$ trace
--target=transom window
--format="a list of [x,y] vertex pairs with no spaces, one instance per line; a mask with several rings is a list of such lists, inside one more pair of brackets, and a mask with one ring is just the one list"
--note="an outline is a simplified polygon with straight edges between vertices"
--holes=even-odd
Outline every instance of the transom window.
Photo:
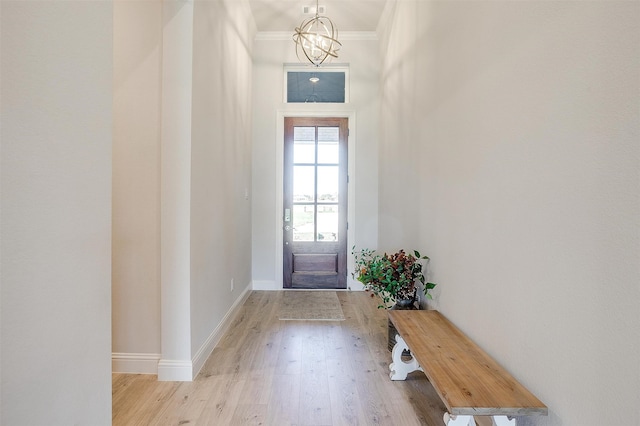
[[285,66],[285,103],[348,103],[348,67],[325,67],[316,69],[307,67],[293,66]]

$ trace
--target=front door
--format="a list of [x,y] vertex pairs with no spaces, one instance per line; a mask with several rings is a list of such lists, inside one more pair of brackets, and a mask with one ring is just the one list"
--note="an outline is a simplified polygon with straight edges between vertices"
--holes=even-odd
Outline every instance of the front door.
[[283,212],[284,242],[283,282],[285,288],[346,288],[347,276],[347,152],[348,118],[311,118],[285,117]]

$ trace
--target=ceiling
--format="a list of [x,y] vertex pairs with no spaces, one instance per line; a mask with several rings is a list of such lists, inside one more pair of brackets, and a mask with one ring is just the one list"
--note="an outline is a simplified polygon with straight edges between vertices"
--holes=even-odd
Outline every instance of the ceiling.
[[[325,15],[332,20],[340,32],[350,31],[375,31],[387,0],[319,0],[319,7],[325,6]],[[303,14],[303,6],[315,7],[315,0],[249,0],[258,31],[293,31],[303,20],[313,16]]]

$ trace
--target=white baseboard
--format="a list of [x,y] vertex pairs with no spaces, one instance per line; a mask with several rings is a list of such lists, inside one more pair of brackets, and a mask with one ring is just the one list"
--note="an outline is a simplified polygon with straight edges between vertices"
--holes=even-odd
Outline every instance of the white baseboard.
[[243,293],[240,296],[234,303],[220,323],[207,339],[197,352],[193,359],[193,374],[192,378],[194,379],[200,371],[218,343],[231,324],[239,310],[249,296],[251,291],[251,286],[247,286]]
[[175,360],[169,360],[161,359],[158,363],[158,381],[192,381],[193,377],[193,369],[191,361]]
[[278,287],[275,281],[267,280],[253,280],[252,282],[252,286],[253,290],[260,290],[258,291],[267,290],[282,290],[282,287]]
[[112,353],[112,372],[115,373],[142,374],[158,374],[158,363],[161,358],[161,354],[147,353]]
[[161,354],[143,353],[112,353],[112,372],[117,373],[142,374],[157,374],[159,381],[192,381],[199,372],[217,344],[228,329],[239,310],[249,296],[252,288],[249,285],[234,303],[220,323],[201,347],[191,361],[162,359]]

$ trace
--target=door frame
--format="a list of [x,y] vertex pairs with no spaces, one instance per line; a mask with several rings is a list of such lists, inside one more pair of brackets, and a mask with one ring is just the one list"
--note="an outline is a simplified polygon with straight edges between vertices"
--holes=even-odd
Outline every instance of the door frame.
[[348,174],[347,220],[348,224],[347,235],[347,290],[351,289],[353,282],[349,272],[353,269],[353,263],[350,252],[355,240],[355,172],[356,112],[351,110],[346,111],[326,110],[305,111],[296,109],[296,110],[277,110],[275,154],[276,152],[276,197],[275,202],[276,216],[275,227],[276,231],[275,246],[276,259],[275,269],[276,273],[275,282],[277,289],[283,289],[283,276],[282,272],[284,259],[283,248],[283,241],[284,235],[283,231],[284,221],[283,201],[284,135],[284,117],[300,117],[329,118],[334,117],[347,118],[349,131],[347,142],[348,156],[348,162],[347,166]]

